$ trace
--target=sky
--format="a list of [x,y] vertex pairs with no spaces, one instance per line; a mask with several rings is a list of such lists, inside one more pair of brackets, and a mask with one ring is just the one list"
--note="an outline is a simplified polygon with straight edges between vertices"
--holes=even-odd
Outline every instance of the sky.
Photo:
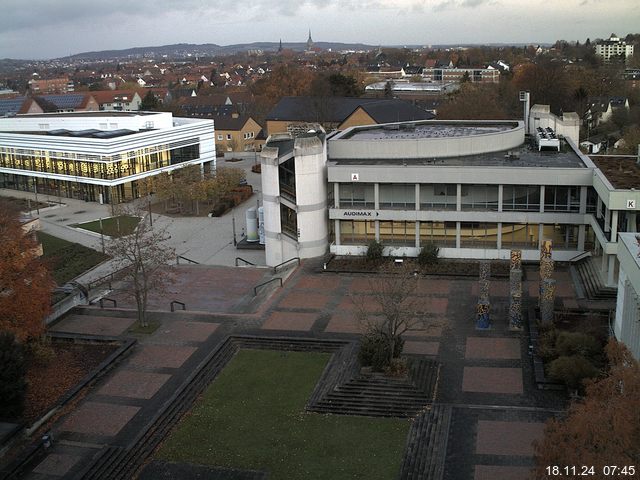
[[268,41],[305,42],[310,28],[314,41],[357,42],[375,45],[417,45],[483,43],[550,43],[560,39],[573,41],[608,37],[612,32],[624,37],[628,33],[640,33],[640,11],[637,0],[338,0],[256,0],[243,2],[235,0],[0,0],[0,58],[39,59],[55,58],[83,52],[180,43],[212,43],[223,45]]

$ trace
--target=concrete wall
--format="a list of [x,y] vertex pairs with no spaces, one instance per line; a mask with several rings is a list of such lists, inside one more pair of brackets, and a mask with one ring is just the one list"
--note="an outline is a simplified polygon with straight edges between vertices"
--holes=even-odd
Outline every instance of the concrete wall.
[[[147,122],[152,122],[155,129],[168,129],[173,127],[172,113],[166,112],[155,112],[149,115],[126,114],[122,115],[83,115],[80,111],[69,115],[53,113],[33,116],[29,115],[23,115],[6,118],[0,118],[0,131],[9,132],[32,132],[44,130],[66,129],[71,130],[80,130],[93,129],[104,130],[127,129],[137,131],[146,128]],[[48,125],[44,129],[42,125]]]
[[618,293],[616,307],[616,313],[614,325],[614,331],[616,338],[627,346],[636,359],[640,360],[640,262],[638,258],[639,247],[636,242],[636,234],[630,233],[622,233],[619,239],[617,256],[620,266],[618,281]]
[[536,104],[531,108],[529,116],[529,134],[534,135],[538,127],[546,128],[550,126],[557,134],[571,139],[574,144],[578,145],[580,141],[579,137],[580,127],[580,117],[574,112],[567,112],[559,117],[550,112],[550,105],[540,105]]

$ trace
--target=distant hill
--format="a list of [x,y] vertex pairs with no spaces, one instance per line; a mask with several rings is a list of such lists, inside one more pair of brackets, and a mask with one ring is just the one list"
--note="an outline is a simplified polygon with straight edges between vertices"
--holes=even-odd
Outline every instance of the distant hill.
[[[140,47],[118,50],[109,50],[80,53],[62,58],[66,60],[101,60],[143,57],[147,56],[160,57],[165,55],[169,58],[180,58],[198,56],[208,56],[225,55],[254,50],[260,50],[264,52],[274,52],[278,50],[279,42],[257,42],[245,44],[238,44],[223,46],[215,44],[176,44],[160,46]],[[359,43],[317,42],[314,47],[324,50],[330,49],[335,51],[346,50],[370,50],[378,47]],[[302,42],[294,43],[283,43],[283,48],[298,51],[304,51],[307,44]]]

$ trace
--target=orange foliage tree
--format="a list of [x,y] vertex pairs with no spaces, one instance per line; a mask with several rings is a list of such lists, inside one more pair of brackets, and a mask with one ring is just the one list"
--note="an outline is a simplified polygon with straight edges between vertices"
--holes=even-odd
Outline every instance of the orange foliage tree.
[[39,337],[45,330],[44,319],[50,310],[51,293],[54,283],[47,268],[38,256],[37,241],[33,232],[28,231],[20,221],[19,215],[7,201],[0,203],[0,257],[0,330],[12,332],[20,342]]
[[609,368],[606,376],[587,385],[584,401],[572,403],[565,419],[552,419],[546,425],[544,439],[535,445],[536,467],[534,473],[536,479],[548,478],[547,466],[595,466],[596,478],[602,478],[603,467],[615,465],[620,467],[634,465],[636,469],[640,469],[640,365],[623,344],[611,340],[606,348]]

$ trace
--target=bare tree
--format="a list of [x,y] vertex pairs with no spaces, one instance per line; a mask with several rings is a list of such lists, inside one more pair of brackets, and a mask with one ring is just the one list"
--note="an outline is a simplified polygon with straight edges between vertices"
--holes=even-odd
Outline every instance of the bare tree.
[[[149,293],[153,291],[162,291],[171,280],[171,272],[168,263],[175,255],[173,248],[166,246],[165,241],[169,238],[164,229],[151,227],[150,222],[142,219],[132,234],[111,239],[106,246],[106,251],[123,270],[123,280],[131,287],[124,291],[136,301],[138,323],[143,327],[148,326],[148,322],[146,316]],[[123,208],[122,213],[129,215],[143,217],[144,215],[141,210],[130,208]]]
[[[371,295],[352,297],[356,307],[356,314],[360,323],[364,325],[369,332],[373,331],[384,334],[388,343],[388,362],[400,355],[402,346],[401,336],[411,329],[422,328],[434,325],[426,317],[426,308],[421,297],[417,296],[421,278],[410,266],[406,265],[399,267],[394,264],[383,268],[381,273],[370,277],[368,282]],[[377,312],[372,312],[369,304],[375,305]],[[381,318],[377,322],[375,316],[381,311]]]

